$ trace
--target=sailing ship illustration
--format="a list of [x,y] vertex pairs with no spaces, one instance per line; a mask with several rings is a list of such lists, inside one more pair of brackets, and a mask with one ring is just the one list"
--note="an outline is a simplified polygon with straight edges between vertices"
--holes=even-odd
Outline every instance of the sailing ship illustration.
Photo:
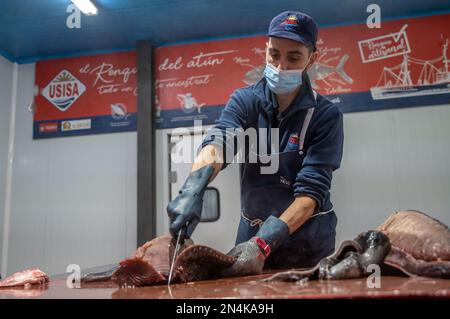
[[[442,46],[442,55],[432,60],[424,60],[413,58],[406,54],[403,55],[403,61],[399,64],[393,67],[384,67],[376,86],[370,89],[373,100],[397,98],[426,95],[450,93],[450,81],[449,62],[447,58],[448,42],[448,38]],[[410,67],[411,64],[418,65],[422,67],[416,83],[412,81]]]

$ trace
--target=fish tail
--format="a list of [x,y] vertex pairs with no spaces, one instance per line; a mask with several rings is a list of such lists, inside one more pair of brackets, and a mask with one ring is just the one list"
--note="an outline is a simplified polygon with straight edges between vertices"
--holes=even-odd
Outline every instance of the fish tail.
[[349,57],[346,53],[341,59],[336,67],[335,72],[339,74],[347,83],[353,83],[353,79],[343,70],[344,66]]

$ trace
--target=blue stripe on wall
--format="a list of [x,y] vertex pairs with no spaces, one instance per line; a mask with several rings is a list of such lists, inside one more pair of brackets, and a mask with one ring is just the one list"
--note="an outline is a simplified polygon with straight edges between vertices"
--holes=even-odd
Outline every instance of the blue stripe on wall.
[[[137,113],[128,113],[128,116],[126,120],[115,120],[110,115],[104,116],[90,117],[76,118],[57,120],[53,120],[34,122],[33,125],[33,138],[35,139],[50,138],[72,136],[76,136],[96,134],[120,132],[135,131],[137,130]],[[85,120],[90,118],[91,122],[91,129],[85,129],[69,131],[62,131],[61,128],[62,122],[69,121]],[[57,123],[58,127],[58,132],[40,132],[39,129],[40,125],[45,123]]]
[[[345,113],[373,111],[424,106],[450,104],[450,94],[439,94],[423,96],[407,97],[391,99],[377,100],[373,100],[370,92],[359,92],[339,95],[328,95],[327,98],[333,102]],[[215,123],[215,120],[219,118],[224,107],[224,105],[203,107],[200,113],[196,112],[191,114],[187,114],[181,109],[165,110],[161,111],[161,116],[155,120],[157,129],[162,129],[180,127],[186,127],[193,126],[195,120],[201,120],[203,125],[210,125]]]

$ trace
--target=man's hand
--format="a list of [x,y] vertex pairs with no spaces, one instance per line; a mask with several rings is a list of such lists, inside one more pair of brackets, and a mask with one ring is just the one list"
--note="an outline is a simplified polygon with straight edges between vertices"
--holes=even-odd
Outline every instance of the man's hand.
[[289,229],[287,224],[280,219],[274,216],[269,216],[257,233],[255,237],[234,247],[228,254],[237,258],[236,262],[230,267],[224,270],[222,274],[225,276],[235,276],[261,274],[262,272],[266,258],[284,242],[289,236]]
[[229,268],[225,269],[223,273],[224,276],[236,276],[253,275],[262,273],[266,256],[264,252],[260,246],[257,242],[257,238],[253,237],[249,241],[241,243],[233,248],[228,254],[229,255],[237,258],[236,262]]
[[182,228],[187,226],[186,233],[186,238],[190,238],[201,217],[204,192],[208,183],[209,179],[214,171],[213,165],[209,165],[192,172],[186,180],[177,197],[168,204],[167,208],[167,212],[170,219],[170,232],[174,238]]
[[193,194],[180,192],[180,194],[172,201],[168,204],[167,209],[171,224],[170,225],[170,232],[175,239],[182,227],[187,225],[186,233],[186,237],[189,238],[198,224],[200,220],[202,211],[203,200],[199,195],[203,194]]

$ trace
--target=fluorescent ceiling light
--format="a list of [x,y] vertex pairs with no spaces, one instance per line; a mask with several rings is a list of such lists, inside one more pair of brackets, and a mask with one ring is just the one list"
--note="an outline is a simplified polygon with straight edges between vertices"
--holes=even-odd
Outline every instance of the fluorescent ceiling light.
[[98,11],[94,4],[89,0],[70,0],[86,15],[96,15]]

